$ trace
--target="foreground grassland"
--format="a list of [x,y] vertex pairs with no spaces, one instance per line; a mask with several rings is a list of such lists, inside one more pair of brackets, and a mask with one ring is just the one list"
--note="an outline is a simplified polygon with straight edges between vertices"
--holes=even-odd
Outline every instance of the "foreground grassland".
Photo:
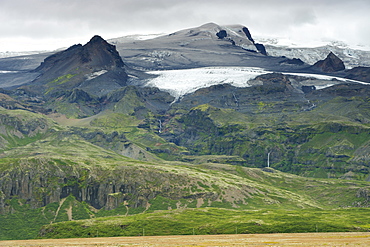
[[50,239],[7,241],[0,241],[0,245],[5,246],[36,246],[40,247],[51,246],[82,246],[86,247],[99,246],[144,246],[148,247],[155,246],[167,247],[178,246],[191,246],[195,247],[208,246],[222,246],[226,247],[231,246],[370,246],[370,233],[351,233],[310,233],[266,234],[247,234],[219,235],[205,235],[159,236],[129,237],[99,238]]
[[127,236],[135,236],[182,235],[204,235],[227,234],[283,233],[326,232],[358,232],[370,230],[370,209],[363,209],[355,208],[349,209],[327,210],[308,209],[300,210],[237,210],[214,208],[204,208],[200,209],[183,209],[159,211],[152,213],[147,213],[130,216],[120,216],[104,217],[86,220],[62,222],[44,226],[40,233],[40,238],[77,238]]

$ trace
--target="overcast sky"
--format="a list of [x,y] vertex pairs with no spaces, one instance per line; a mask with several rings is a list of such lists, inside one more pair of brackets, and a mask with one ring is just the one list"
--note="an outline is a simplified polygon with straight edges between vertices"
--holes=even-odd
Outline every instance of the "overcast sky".
[[0,0],[0,51],[50,50],[70,46],[77,43],[86,43],[95,33],[106,39],[132,34],[159,33],[169,33],[188,28],[196,27],[209,22],[213,22],[220,25],[235,24],[241,24],[248,27],[253,36],[275,36],[289,38],[296,41],[309,40],[339,40],[352,44],[370,45],[370,0],[234,0],[228,1],[220,0],[77,0]]

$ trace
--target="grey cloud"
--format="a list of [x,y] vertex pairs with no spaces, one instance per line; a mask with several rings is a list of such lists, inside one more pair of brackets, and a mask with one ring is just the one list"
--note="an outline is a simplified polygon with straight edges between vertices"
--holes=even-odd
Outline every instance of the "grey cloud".
[[370,1],[364,0],[312,0],[308,1],[290,0],[235,0],[231,1],[217,0],[210,1],[190,0],[80,0],[7,0],[1,2],[0,15],[0,38],[19,37],[26,37],[38,39],[47,38],[66,38],[84,36],[91,36],[95,34],[113,36],[131,33],[164,32],[170,32],[201,25],[207,22],[213,22],[221,24],[242,24],[248,26],[252,33],[275,35],[299,35],[299,28],[307,28],[307,31],[313,32],[317,29],[317,33],[312,35],[325,35],[322,31],[322,24],[331,28],[333,35],[340,36],[345,28],[352,35],[357,35],[358,39],[366,37],[364,29],[370,30],[369,25],[368,11],[370,7]]

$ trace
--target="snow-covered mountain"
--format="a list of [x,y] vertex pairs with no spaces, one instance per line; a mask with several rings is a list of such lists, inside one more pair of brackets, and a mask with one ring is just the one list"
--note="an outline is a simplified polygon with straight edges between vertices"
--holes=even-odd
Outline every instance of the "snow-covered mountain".
[[[133,83],[154,87],[170,92],[174,96],[178,98],[202,88],[225,83],[240,87],[250,87],[249,81],[262,74],[274,72],[287,73],[294,73],[317,78],[327,73],[311,65],[325,58],[331,51],[344,61],[347,69],[358,66],[370,66],[370,51],[362,50],[357,47],[351,47],[340,42],[314,44],[296,44],[275,38],[253,37],[246,26],[240,25],[225,25],[221,26],[214,23],[209,23],[201,26],[182,30],[169,34],[133,35],[110,39],[109,43],[114,44],[128,69],[139,71],[147,71],[149,74],[141,73],[131,76]],[[0,59],[0,76],[0,87],[5,87],[17,86],[34,80],[37,74],[29,72],[40,65],[41,61],[50,54],[36,54],[22,57]],[[343,78],[347,76],[346,71],[341,69],[323,80],[331,80],[335,78]],[[104,75],[104,69],[90,72],[94,79]],[[316,86],[322,87],[333,84],[329,81]],[[21,74],[5,73],[5,72],[26,72]],[[361,77],[347,77],[361,80]],[[263,53],[267,50],[267,56]]]
[[298,58],[311,65],[318,61],[323,59],[331,52],[338,56],[344,63],[347,69],[359,66],[363,66],[370,67],[370,46],[352,46],[340,41],[318,42],[295,42],[288,39],[280,38],[267,38],[259,35],[256,39],[257,40],[265,45],[268,55],[273,56],[284,56],[288,58]]

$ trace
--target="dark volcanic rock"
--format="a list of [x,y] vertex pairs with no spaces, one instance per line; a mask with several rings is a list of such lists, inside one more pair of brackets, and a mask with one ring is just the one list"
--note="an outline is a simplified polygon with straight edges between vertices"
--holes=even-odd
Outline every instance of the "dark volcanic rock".
[[309,93],[317,89],[316,88],[316,87],[312,85],[313,86],[302,86],[302,91],[305,93]]
[[347,72],[346,78],[356,80],[370,83],[370,67],[355,67]]
[[312,66],[315,67],[316,67],[320,69],[324,72],[330,73],[344,70],[345,68],[343,61],[334,54],[335,53],[330,52],[328,56],[327,56],[325,60],[321,60],[317,62]]
[[254,43],[254,41],[250,33],[248,28],[244,27],[242,29],[245,34],[250,41]]
[[261,54],[266,55],[267,55],[266,49],[264,45],[259,43],[255,43],[255,46],[256,48]]
[[221,30],[217,33],[216,34],[219,39],[223,39],[223,38],[227,37],[227,32],[225,30]]
[[127,75],[124,68],[124,64],[114,45],[109,44],[99,36],[95,36],[85,45],[78,44],[48,57],[44,61],[35,71],[42,74],[33,81],[29,87],[45,93],[58,89],[71,90],[77,87],[91,94],[101,96],[111,91],[126,85]]
[[111,45],[99,36],[94,36],[87,44],[83,46],[80,44],[72,46],[68,49],[47,57],[35,71],[44,74],[47,72],[55,74],[54,78],[55,77],[61,76],[74,69],[78,67],[85,67],[92,66],[98,69],[106,69],[119,67],[122,68],[124,64],[118,53],[115,48],[115,46]]
[[282,64],[295,65],[304,65],[304,63],[301,59],[297,58],[289,59],[291,58],[286,58],[286,59],[278,63]]

